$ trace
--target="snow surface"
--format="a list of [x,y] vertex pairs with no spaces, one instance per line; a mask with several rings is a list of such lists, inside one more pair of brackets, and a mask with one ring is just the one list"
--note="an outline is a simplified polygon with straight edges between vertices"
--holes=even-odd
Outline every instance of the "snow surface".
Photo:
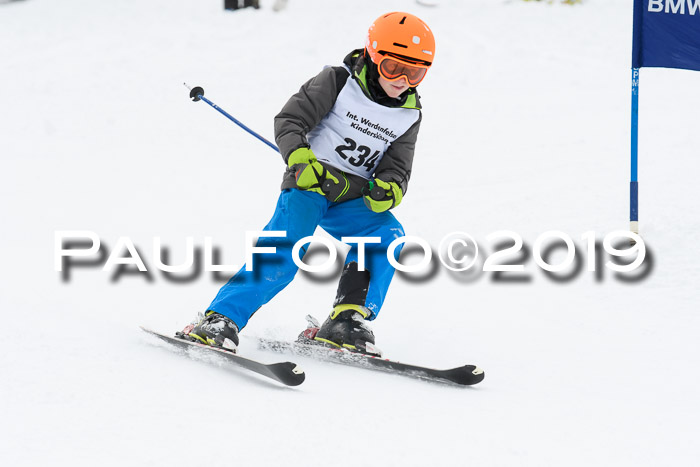
[[[273,211],[283,166],[278,156],[203,103],[191,104],[182,82],[204,86],[210,99],[271,139],[273,116],[301,83],[363,43],[364,30],[384,11],[408,10],[424,18],[437,37],[436,63],[420,88],[425,110],[410,190],[396,213],[409,233],[424,237],[435,247],[446,233],[464,229],[488,249],[487,234],[504,229],[517,231],[530,247],[540,233],[555,229],[569,233],[580,246],[583,232],[605,233],[628,227],[629,123],[632,0],[588,0],[582,5],[494,0],[444,1],[434,9],[399,0],[341,2],[294,0],[281,13],[272,12],[272,0],[262,0],[262,9],[222,12],[222,1],[168,0],[135,1],[31,0],[0,5],[0,190],[1,306],[4,329],[0,354],[0,462],[6,466],[65,465],[482,465],[486,466],[699,465],[699,231],[698,201],[700,73],[676,70],[642,69],[640,96],[640,229],[655,260],[647,280],[626,284],[606,270],[601,281],[585,270],[563,284],[550,280],[528,259],[529,283],[495,283],[487,272],[468,280],[441,267],[426,281],[396,278],[385,307],[373,326],[380,347],[394,358],[443,368],[473,362],[486,369],[486,381],[473,388],[455,388],[297,358],[308,374],[305,384],[292,390],[212,360],[185,358],[137,330],[139,324],[165,331],[179,329],[208,304],[220,285],[207,274],[186,283],[167,282],[152,263],[152,237],[161,236],[175,263],[184,259],[185,237],[213,237],[226,263],[242,263],[244,231],[262,228]],[[67,283],[53,270],[54,231],[92,230],[111,248],[120,236],[129,236],[143,254],[153,276],[125,275],[115,282],[97,267],[74,269]],[[255,316],[243,334],[294,338],[309,311],[321,319],[329,310],[337,281],[302,276]],[[240,352],[269,361],[283,358],[255,349],[244,338]]]

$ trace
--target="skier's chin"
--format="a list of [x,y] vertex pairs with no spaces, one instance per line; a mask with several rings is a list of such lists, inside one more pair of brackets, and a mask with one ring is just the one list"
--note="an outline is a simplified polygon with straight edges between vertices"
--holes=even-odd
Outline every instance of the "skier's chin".
[[398,98],[403,92],[405,92],[407,88],[409,87],[404,85],[396,86],[392,84],[391,87],[391,93],[387,93],[390,97],[394,98]]
[[398,98],[401,94],[407,90],[409,86],[405,82],[404,80],[401,80],[393,82],[386,80],[382,77],[380,77],[379,80],[381,86],[387,95],[392,98]]

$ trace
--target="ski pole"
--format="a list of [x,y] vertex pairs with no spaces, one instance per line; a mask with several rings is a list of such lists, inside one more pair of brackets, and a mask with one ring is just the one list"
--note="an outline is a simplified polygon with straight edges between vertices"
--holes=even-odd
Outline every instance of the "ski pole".
[[[198,86],[191,88],[185,83],[183,83],[190,91],[189,97],[195,102],[202,100],[218,111],[247,132],[255,137],[279,153],[279,148],[275,145],[260,135],[226,112],[213,102],[204,97],[204,91],[202,87]],[[385,196],[385,190],[380,187],[375,185],[373,181],[369,181],[369,194],[372,199],[377,200],[382,200]],[[334,183],[330,180],[325,180],[322,185],[322,191],[328,193],[335,188]]]
[[204,92],[203,88],[198,86],[191,88],[185,83],[183,83],[190,91],[189,97],[195,102],[202,100],[218,111],[247,132],[255,137],[279,153],[279,148],[275,145],[260,135],[226,112],[213,102],[204,97]]

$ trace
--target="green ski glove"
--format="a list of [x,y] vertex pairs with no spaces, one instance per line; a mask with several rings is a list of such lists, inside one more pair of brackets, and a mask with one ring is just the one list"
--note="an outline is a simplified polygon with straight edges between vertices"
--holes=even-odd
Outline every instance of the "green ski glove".
[[[297,187],[303,190],[315,192],[325,196],[331,191],[331,188],[338,184],[339,180],[333,175],[321,164],[317,160],[311,149],[302,147],[295,150],[291,153],[288,159],[288,167],[294,169]],[[325,185],[326,190],[321,189]]]
[[384,212],[399,205],[402,201],[403,193],[398,184],[394,182],[385,182],[379,179],[374,179],[367,182],[362,189],[363,198],[364,202],[369,209],[375,212]]

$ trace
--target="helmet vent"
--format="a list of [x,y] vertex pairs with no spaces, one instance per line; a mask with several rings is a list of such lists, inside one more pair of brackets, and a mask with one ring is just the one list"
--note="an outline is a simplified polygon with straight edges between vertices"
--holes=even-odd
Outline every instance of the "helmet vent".
[[408,48],[408,46],[398,43],[394,42],[393,45],[399,47],[404,48]]
[[398,23],[402,25],[403,25],[407,17],[405,15],[400,22]]

